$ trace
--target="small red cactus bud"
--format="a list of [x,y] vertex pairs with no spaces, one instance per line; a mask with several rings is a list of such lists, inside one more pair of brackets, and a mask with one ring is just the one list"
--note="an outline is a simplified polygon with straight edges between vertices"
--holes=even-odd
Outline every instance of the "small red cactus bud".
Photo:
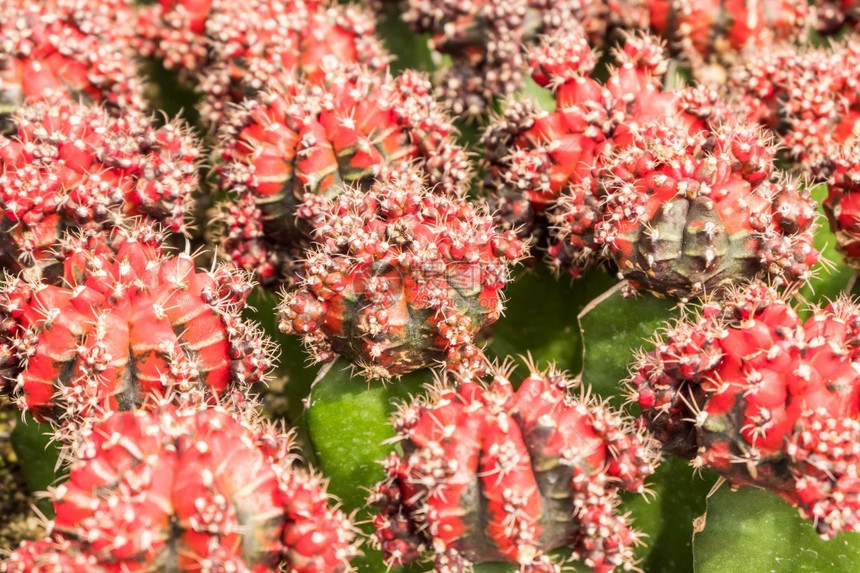
[[239,196],[223,207],[223,243],[226,256],[256,274],[265,283],[291,278],[318,215],[320,197],[334,197],[347,186],[368,186],[377,178],[385,178],[385,172],[411,164],[421,169],[434,192],[450,195],[462,194],[470,176],[465,151],[455,142],[453,126],[433,98],[428,80],[410,71],[396,78],[371,73],[362,68],[337,66],[330,70],[323,85],[292,84],[245,103],[222,133],[226,142],[221,150],[221,187]]
[[596,242],[608,246],[621,276],[630,280],[634,286],[684,300],[741,279],[768,277],[779,285],[806,280],[811,266],[818,261],[818,253],[811,244],[815,205],[808,193],[785,181],[771,182],[774,153],[770,141],[757,129],[740,125],[720,127],[709,140],[704,133],[690,138],[683,129],[673,136],[672,129],[664,131],[662,141],[654,140],[618,152],[606,168],[606,175],[601,181],[606,193],[601,219],[595,226]]
[[19,406],[32,411],[39,420],[73,424],[82,416],[102,410],[125,410],[140,406],[147,397],[176,390],[177,394],[199,389],[212,399],[234,386],[243,388],[264,378],[271,364],[269,341],[255,326],[240,319],[247,288],[235,285],[235,275],[227,282],[225,276],[239,271],[207,273],[195,271],[193,258],[186,254],[168,258],[161,245],[162,235],[149,226],[129,230],[115,229],[109,237],[72,238],[62,243],[63,285],[58,286],[22,277],[10,280],[0,291],[0,312],[14,323],[3,340],[15,353],[10,377],[15,381]]
[[365,368],[374,378],[398,375],[446,360],[455,367],[463,361],[470,364],[475,333],[498,319],[503,307],[502,290],[508,279],[509,267],[523,256],[526,246],[511,233],[497,233],[491,219],[465,200],[432,194],[416,174],[402,171],[376,183],[367,192],[349,190],[321,208],[315,235],[320,245],[307,256],[302,286],[287,293],[279,308],[282,332],[301,334],[318,361],[328,361],[337,353]]
[[860,343],[860,306],[841,297],[824,309],[816,308],[805,322],[773,288],[755,283],[732,292],[724,301],[710,300],[699,316],[690,316],[670,328],[657,340],[655,350],[640,357],[634,367],[633,384],[644,421],[669,452],[693,458],[693,465],[717,470],[734,485],[752,485],[770,489],[797,507],[803,516],[814,520],[819,533],[828,538],[842,530],[860,531],[860,492],[855,485],[860,459],[855,444],[860,436],[860,387],[857,376]]
[[112,109],[143,109],[142,86],[135,74],[135,65],[125,46],[132,34],[130,24],[131,8],[125,0],[50,0],[35,2],[27,0],[7,0],[0,7],[0,111],[5,114],[13,111],[26,100],[82,99],[102,103]]
[[830,174],[829,180],[828,195],[823,204],[831,229],[836,235],[836,246],[842,252],[845,263],[854,268],[860,268],[860,144],[856,143],[848,146],[840,146],[826,159],[822,169]]
[[[49,491],[57,514],[50,526],[50,538],[19,550],[3,565],[9,572],[23,570],[17,565],[29,559],[49,565],[64,560],[78,568],[57,571],[93,571],[171,570],[180,571],[292,571],[298,573],[344,572],[355,553],[354,528],[341,512],[331,508],[324,483],[317,477],[293,466],[292,436],[254,421],[252,414],[242,415],[220,408],[179,408],[162,402],[154,411],[111,412],[93,423],[92,431],[72,445],[69,480]],[[39,556],[32,556],[36,549],[51,550]]]
[[486,112],[488,104],[496,97],[510,96],[522,87],[523,53],[528,46],[537,42],[539,37],[562,31],[571,33],[582,28],[584,36],[594,39],[602,38],[606,29],[606,8],[603,2],[592,0],[567,0],[555,2],[544,2],[536,0],[478,0],[466,3],[446,2],[442,4],[428,0],[408,0],[408,10],[402,15],[415,32],[432,34],[431,45],[434,50],[452,57],[454,64],[444,72],[439,82],[447,103],[457,115],[478,116]]
[[46,263],[66,229],[92,230],[110,226],[119,215],[140,217],[147,221],[160,223],[172,231],[184,232],[186,214],[192,204],[192,194],[197,186],[197,165],[199,153],[194,139],[181,124],[172,123],[156,129],[147,116],[130,110],[112,118],[103,108],[64,102],[53,104],[34,104],[23,107],[11,118],[15,136],[0,136],[0,226],[9,238],[0,249],[0,261],[6,268],[17,270],[23,266]]
[[384,463],[387,478],[373,489],[370,501],[379,508],[373,541],[380,547],[389,566],[417,560],[424,552],[435,552],[435,571],[462,571],[472,563],[503,560],[519,564],[521,571],[560,571],[543,553],[559,546],[573,546],[573,556],[593,571],[604,572],[633,565],[632,546],[640,539],[625,517],[616,513],[620,491],[643,492],[645,479],[652,474],[659,458],[650,439],[637,432],[631,423],[604,405],[568,393],[578,382],[551,368],[545,372],[532,371],[515,393],[509,380],[509,369],[497,369],[490,385],[463,381],[454,389],[443,383],[427,397],[403,406],[393,422],[403,451],[391,455]]

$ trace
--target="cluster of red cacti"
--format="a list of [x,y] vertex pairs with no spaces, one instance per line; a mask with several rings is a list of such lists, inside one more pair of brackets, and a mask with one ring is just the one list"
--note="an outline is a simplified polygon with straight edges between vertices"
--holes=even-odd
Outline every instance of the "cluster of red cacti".
[[[831,185],[824,206],[847,264],[860,267],[860,147],[856,147],[858,44],[847,42],[826,50],[801,50],[776,42],[800,37],[814,21],[823,32],[856,16],[855,1],[811,9],[804,0],[607,0],[405,1],[401,17],[452,64],[432,80],[410,69],[393,77],[370,11],[316,0],[166,0],[136,9],[124,0],[9,0],[0,7],[0,167],[0,263],[9,274],[0,287],[0,390],[53,431],[63,448],[69,477],[48,490],[55,514],[44,539],[25,543],[0,564],[0,572],[215,571],[345,572],[359,552],[360,532],[326,495],[324,480],[300,466],[291,435],[260,421],[256,394],[274,370],[273,342],[246,316],[253,275],[266,287],[287,285],[276,311],[280,330],[301,337],[316,363],[342,358],[368,379],[393,377],[441,365],[444,380],[401,408],[393,420],[397,449],[382,463],[386,477],[370,491],[374,544],[389,568],[431,557],[435,572],[459,572],[484,561],[514,562],[523,573],[557,573],[562,566],[547,554],[563,546],[592,571],[630,570],[640,535],[619,508],[622,491],[641,493],[663,451],[715,470],[735,485],[761,485],[790,502],[827,537],[860,527],[860,307],[841,297],[803,321],[782,293],[809,279],[820,255],[813,245],[816,206],[807,187],[776,170],[778,150],[768,129],[804,172]],[[684,301],[709,294],[700,311],[669,327],[634,365],[633,392],[642,414],[637,423],[575,390],[580,383],[555,369],[531,371],[515,391],[510,368],[492,366],[482,345],[505,309],[504,288],[531,245],[547,251],[550,266],[581,276],[590,264],[603,264],[631,287]],[[201,271],[202,258],[164,246],[170,231],[191,243],[201,149],[186,127],[147,116],[133,56],[159,59],[203,96],[201,111],[213,141],[214,203],[207,235],[226,262]],[[484,121],[478,163],[458,141],[457,119]],[[743,56],[721,89],[706,87],[704,62],[728,64]],[[688,64],[703,83],[678,86],[664,41]],[[553,110],[519,97],[528,75],[553,98]],[[595,43],[611,44],[618,30],[623,41],[599,64]],[[468,198],[475,162],[482,173],[478,201]],[[497,97],[508,99],[500,114],[489,113]]]
[[860,492],[856,477],[860,467],[857,443],[860,430],[860,345],[860,306],[842,297],[824,308],[815,308],[805,321],[774,288],[755,283],[736,290],[724,299],[706,302],[699,313],[666,329],[656,341],[656,350],[642,355],[634,367],[633,394],[642,411],[644,421],[669,453],[692,458],[694,466],[714,469],[735,485],[754,485],[770,489],[797,507],[802,515],[814,521],[819,534],[830,537],[843,530],[860,531]]
[[519,564],[521,572],[560,572],[545,552],[561,546],[573,547],[573,556],[596,573],[629,568],[633,563],[632,549],[640,536],[617,511],[620,491],[643,492],[645,479],[652,474],[659,457],[652,439],[634,429],[631,421],[583,395],[576,399],[568,392],[579,383],[552,368],[542,373],[530,365],[530,374],[514,392],[508,366],[493,369],[491,382],[460,381],[455,387],[444,383],[432,389],[429,395],[403,406],[394,421],[403,454],[392,454],[385,462],[387,477],[371,494],[371,502],[379,507],[374,542],[382,549],[388,566],[412,562],[429,552],[433,553],[435,571],[463,571],[469,563],[507,561]]

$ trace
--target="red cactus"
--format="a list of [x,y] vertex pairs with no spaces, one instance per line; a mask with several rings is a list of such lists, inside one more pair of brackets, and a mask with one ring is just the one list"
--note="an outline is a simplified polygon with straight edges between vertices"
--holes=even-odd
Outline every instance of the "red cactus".
[[[113,412],[93,424],[92,432],[73,447],[69,480],[50,491],[56,513],[49,540],[25,546],[0,568],[11,573],[20,569],[22,563],[45,561],[54,554],[79,568],[60,571],[151,571],[290,571],[296,573],[324,573],[345,571],[356,552],[353,527],[342,513],[330,507],[322,480],[293,466],[292,436],[262,425],[221,408],[178,408],[162,402],[155,411]],[[34,557],[35,549],[49,550]]]
[[455,142],[452,125],[430,93],[430,83],[416,73],[408,72],[395,79],[353,67],[333,67],[323,85],[292,84],[269,92],[258,100],[246,101],[242,109],[236,112],[222,134],[221,187],[238,197],[224,206],[224,252],[241,267],[254,271],[263,283],[292,278],[317,214],[316,203],[323,197],[334,197],[347,186],[368,186],[386,171],[411,163],[421,169],[436,192],[453,196],[463,192],[469,178],[469,166],[464,150]]
[[685,300],[741,279],[767,277],[780,286],[810,277],[810,267],[819,261],[812,234],[817,209],[807,191],[784,179],[773,179],[774,149],[758,128],[740,125],[720,127],[710,139],[704,133],[691,137],[684,130],[666,129],[660,138],[622,150],[606,167],[601,183],[606,190],[600,221],[595,226],[595,242],[607,246],[621,276],[630,280],[634,287]]
[[805,322],[772,288],[756,283],[734,291],[726,300],[707,303],[700,314],[670,327],[658,338],[655,351],[642,355],[634,367],[633,386],[646,423],[669,452],[693,458],[693,465],[715,469],[735,485],[753,485],[770,489],[797,507],[803,516],[814,520],[820,535],[831,537],[841,530],[860,530],[860,492],[856,484],[860,451],[854,445],[860,437],[860,394],[857,371],[860,354],[860,307],[846,299],[838,299],[824,309],[816,308]]
[[789,45],[759,53],[751,53],[730,75],[729,90],[738,108],[747,110],[750,119],[768,127],[776,133],[779,141],[803,170],[816,176],[835,146],[853,141],[860,116],[860,93],[857,79],[860,72],[860,44],[850,42],[826,49],[799,48]]
[[505,97],[521,89],[523,80],[523,54],[528,46],[537,42],[539,37],[560,32],[575,33],[580,29],[592,39],[603,38],[607,25],[607,9],[604,2],[593,0],[567,0],[552,2],[537,0],[475,0],[468,2],[436,2],[432,0],[408,0],[408,10],[402,15],[415,31],[421,33],[429,32],[432,36],[431,44],[432,48],[453,58],[453,66],[445,72],[440,80],[441,91],[450,107],[459,115],[477,116],[486,112],[488,104],[496,97]]
[[117,216],[135,216],[151,222],[159,222],[172,231],[184,231],[186,214],[192,202],[192,194],[197,186],[197,164],[199,152],[194,139],[181,124],[173,123],[156,129],[146,115],[128,111],[112,118],[103,108],[64,102],[55,104],[34,104],[23,107],[12,118],[15,136],[0,136],[0,228],[10,238],[0,249],[0,264],[10,269],[48,262],[65,229],[93,230],[111,225]]
[[[718,0],[643,0],[647,6],[649,24],[652,31],[667,39],[696,63],[715,57],[724,61],[732,61],[743,49],[769,46],[779,41],[801,37],[811,22],[808,2],[804,0],[733,0],[726,2]],[[638,5],[642,0],[633,0]]]
[[837,148],[825,161],[821,170],[829,174],[828,196],[822,203],[829,219],[831,230],[836,234],[836,246],[842,253],[845,263],[854,268],[860,268],[860,142],[856,142],[851,145]]
[[36,2],[28,0],[5,0],[0,8],[0,113],[9,114],[27,100],[34,101],[59,98],[74,100],[84,99],[104,104],[112,109],[143,109],[142,87],[135,75],[135,66],[125,46],[131,34],[131,8],[125,0],[48,0]]
[[36,541],[25,541],[5,559],[0,562],[0,573],[103,573],[103,569],[97,566],[94,558],[77,552],[75,547],[66,541],[55,541],[47,539]]
[[[706,129],[710,123],[724,118],[729,114],[713,93],[702,89],[662,92],[658,81],[667,68],[662,45],[651,37],[630,37],[616,55],[619,65],[604,85],[588,76],[595,64],[595,57],[582,35],[556,35],[528,54],[534,80],[555,91],[556,112],[540,111],[527,102],[510,105],[503,115],[491,124],[484,136],[483,143],[487,147],[485,188],[490,192],[490,200],[507,228],[519,229],[521,236],[535,236],[541,243],[547,238],[547,216],[556,229],[550,252],[556,267],[569,266],[576,277],[600,249],[594,242],[593,225],[600,216],[597,211],[602,200],[597,182],[606,161],[612,154],[650,135],[654,124],[673,117],[692,133]],[[565,207],[556,208],[556,203],[562,196]]]
[[14,384],[20,408],[31,410],[39,420],[74,425],[81,417],[102,410],[125,410],[140,406],[147,396],[200,389],[211,398],[233,387],[243,388],[264,378],[271,363],[267,338],[239,316],[252,285],[234,268],[224,266],[212,273],[197,272],[189,254],[167,257],[161,245],[163,236],[152,228],[144,226],[130,230],[115,229],[109,237],[71,238],[62,243],[63,286],[56,286],[23,276],[9,281],[0,291],[0,310],[5,324],[0,341],[9,351],[7,371],[10,384]]
[[636,432],[628,420],[586,397],[574,398],[567,391],[578,384],[552,368],[545,372],[533,370],[515,393],[505,369],[499,369],[487,388],[475,382],[462,382],[456,389],[443,385],[432,390],[430,396],[403,406],[394,422],[401,444],[402,454],[393,453],[385,462],[387,478],[373,489],[371,502],[379,507],[374,541],[380,546],[389,566],[414,561],[427,551],[435,554],[434,571],[463,571],[471,563],[502,560],[517,563],[523,572],[560,571],[544,553],[559,546],[572,546],[575,557],[592,570],[602,572],[632,566],[632,547],[638,540],[637,532],[631,529],[626,516],[616,514],[620,490],[643,492],[643,482],[654,470],[658,457],[649,438]]
[[168,66],[179,67],[196,78],[197,87],[205,93],[201,108],[202,116],[212,125],[219,125],[230,103],[239,103],[247,97],[255,97],[262,88],[299,79],[304,82],[318,83],[326,76],[322,64],[328,60],[361,65],[375,72],[384,70],[390,58],[374,35],[374,19],[356,6],[339,6],[316,0],[256,0],[240,3],[229,0],[162,0],[161,5],[145,11],[141,26],[150,38],[144,45],[144,51],[163,57]]
[[321,208],[315,235],[320,245],[307,255],[302,285],[288,292],[280,307],[281,330],[302,335],[317,361],[330,361],[337,353],[364,368],[369,376],[387,378],[447,360],[453,368],[470,368],[483,357],[474,344],[475,333],[498,319],[503,308],[502,290],[508,279],[509,267],[524,255],[525,247],[512,233],[497,233],[491,219],[465,200],[432,194],[414,171],[395,172],[366,191],[350,190]]

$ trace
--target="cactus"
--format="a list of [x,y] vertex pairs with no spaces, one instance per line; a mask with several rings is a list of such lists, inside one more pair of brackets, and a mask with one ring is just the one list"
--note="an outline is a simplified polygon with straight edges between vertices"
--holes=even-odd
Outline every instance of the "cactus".
[[394,421],[403,454],[393,454],[385,461],[386,479],[371,492],[371,502],[379,507],[374,540],[381,548],[389,566],[415,561],[426,552],[434,553],[434,571],[463,571],[468,564],[486,561],[508,561],[518,564],[522,572],[561,571],[544,553],[563,544],[573,546],[573,557],[594,571],[604,572],[633,565],[632,548],[640,535],[631,528],[626,517],[616,512],[619,491],[643,492],[645,478],[652,474],[659,458],[649,437],[635,431],[629,420],[582,394],[578,399],[569,393],[579,382],[552,368],[542,373],[529,364],[530,373],[514,393],[508,366],[495,369],[487,386],[469,380],[453,387],[443,382],[426,396],[401,407]]
[[433,99],[430,83],[418,74],[408,72],[395,79],[353,66],[334,66],[328,72],[324,86],[293,85],[272,91],[258,100],[248,100],[232,116],[222,133],[221,163],[218,167],[221,187],[233,197],[221,207],[223,226],[221,240],[225,254],[240,266],[254,272],[261,282],[294,281],[298,264],[319,216],[317,203],[324,197],[332,198],[349,186],[368,187],[387,172],[412,164],[426,175],[428,185],[436,192],[452,196],[464,193],[471,171],[464,151],[454,140],[454,130],[447,115]]
[[234,388],[243,388],[265,379],[272,360],[269,340],[255,326],[239,317],[252,284],[238,270],[223,266],[210,273],[196,272],[193,258],[185,253],[168,258],[162,247],[163,235],[151,226],[142,226],[89,237],[70,237],[62,243],[62,280],[55,284],[24,273],[6,282],[0,293],[5,329],[0,341],[7,354],[5,383],[14,391],[20,408],[31,411],[37,419],[75,428],[85,418],[103,410],[126,410],[138,407],[150,396],[203,390],[212,399]]
[[175,122],[156,128],[150,118],[142,113],[127,111],[117,116],[110,116],[103,107],[63,102],[54,104],[36,103],[23,106],[11,118],[12,134],[0,137],[0,227],[9,239],[0,249],[0,264],[10,271],[50,264],[64,232],[95,232],[112,227],[121,217],[140,217],[143,221],[158,222],[171,231],[184,232],[193,206],[192,194],[198,185],[197,168],[199,153],[196,140],[181,123]]
[[404,169],[373,185],[367,192],[351,189],[323,207],[314,233],[320,244],[308,253],[301,285],[287,293],[279,308],[281,331],[301,335],[316,361],[327,362],[339,354],[357,364],[368,376],[385,378],[446,361],[452,369],[468,370],[484,361],[480,349],[475,346],[475,333],[498,319],[503,309],[502,289],[507,282],[511,266],[525,254],[525,245],[511,232],[496,232],[491,218],[464,200],[432,194],[418,172]]

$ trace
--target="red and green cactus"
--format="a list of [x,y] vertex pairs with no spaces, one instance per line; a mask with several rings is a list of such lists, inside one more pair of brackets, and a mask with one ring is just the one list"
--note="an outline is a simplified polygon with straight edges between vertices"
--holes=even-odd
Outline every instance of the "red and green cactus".
[[523,257],[527,247],[511,232],[497,232],[490,217],[462,198],[434,194],[417,171],[401,169],[374,184],[368,191],[349,190],[321,207],[315,229],[316,247],[308,252],[299,286],[287,292],[280,306],[280,327],[284,332],[301,335],[316,362],[329,362],[338,354],[357,364],[369,377],[387,378],[446,361],[452,369],[463,371],[483,368],[483,354],[475,344],[475,334],[501,317],[504,306],[503,289],[509,278],[511,267]]
[[79,436],[68,455],[73,457],[67,481],[49,491],[56,515],[49,527],[51,534],[46,540],[25,544],[0,566],[6,572],[45,570],[74,571],[145,571],[158,569],[184,571],[271,571],[280,569],[300,573],[346,572],[356,552],[354,527],[344,514],[332,507],[320,478],[293,466],[292,436],[249,418],[237,417],[236,412],[218,407],[200,408],[156,404],[154,411],[112,412],[94,422],[90,436]]
[[633,566],[633,548],[640,536],[617,510],[620,491],[644,492],[644,480],[652,474],[659,458],[652,439],[634,429],[631,421],[583,395],[576,399],[570,392],[579,382],[552,368],[544,372],[532,368],[515,393],[507,366],[495,369],[487,386],[471,381],[434,387],[428,395],[401,407],[394,421],[402,453],[393,453],[385,462],[386,479],[374,488],[370,501],[380,509],[374,520],[374,541],[382,549],[387,565],[400,565],[433,553],[433,571],[463,571],[471,562],[508,561],[517,564],[522,572],[561,571],[545,553],[560,546],[572,546],[574,558],[598,573]]
[[61,244],[62,278],[57,283],[25,273],[8,281],[0,290],[0,309],[4,327],[0,344],[5,351],[4,384],[14,391],[20,408],[32,412],[37,419],[74,427],[99,411],[126,410],[139,407],[151,396],[201,391],[212,400],[230,390],[247,390],[250,385],[264,380],[272,363],[270,343],[257,327],[239,316],[251,288],[250,280],[233,267],[221,267],[209,273],[195,270],[194,259],[185,252],[169,258],[162,245],[164,235],[149,225],[87,237],[70,236]]
[[388,172],[410,165],[418,167],[434,192],[453,196],[465,193],[471,172],[464,149],[454,140],[456,133],[445,110],[435,102],[429,81],[417,73],[408,72],[395,79],[353,66],[332,66],[322,86],[294,83],[247,101],[233,113],[221,134],[220,187],[232,195],[222,206],[223,227],[220,239],[226,256],[240,266],[254,272],[262,283],[295,280],[296,268],[319,216],[319,202],[336,196],[350,186],[366,188]]

